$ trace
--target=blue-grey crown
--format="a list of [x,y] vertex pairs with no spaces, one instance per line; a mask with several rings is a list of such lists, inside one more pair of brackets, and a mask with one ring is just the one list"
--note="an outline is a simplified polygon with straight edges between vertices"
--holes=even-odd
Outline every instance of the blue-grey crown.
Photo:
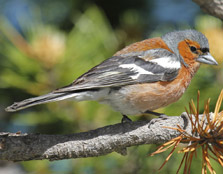
[[170,32],[166,34],[161,37],[170,49],[176,54],[177,54],[178,58],[182,60],[182,59],[179,53],[178,49],[178,45],[180,41],[187,39],[194,41],[195,41],[199,44],[201,48],[209,48],[208,40],[207,39],[202,33],[195,30],[189,29],[188,30],[184,30],[178,31]]

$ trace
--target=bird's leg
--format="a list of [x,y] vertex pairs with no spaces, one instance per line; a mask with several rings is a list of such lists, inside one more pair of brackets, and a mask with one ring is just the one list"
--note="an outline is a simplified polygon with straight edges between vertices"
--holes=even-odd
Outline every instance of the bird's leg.
[[121,115],[123,116],[121,122],[122,123],[128,122],[132,122],[132,120],[128,117],[125,115]]
[[148,110],[143,113],[145,114],[151,114],[159,117],[160,118],[167,119],[168,117],[168,116],[162,113],[155,112],[153,111]]

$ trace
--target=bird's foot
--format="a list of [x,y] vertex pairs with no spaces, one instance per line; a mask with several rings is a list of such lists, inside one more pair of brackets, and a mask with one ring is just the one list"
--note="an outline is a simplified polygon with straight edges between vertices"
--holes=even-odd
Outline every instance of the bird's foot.
[[[153,114],[153,115],[157,114],[155,115],[160,117],[156,118],[154,118],[149,122],[148,127],[149,127],[153,124],[162,120],[165,120],[169,118],[170,117],[164,114],[154,112],[152,112],[156,114]],[[151,114],[152,114],[152,113],[151,113]]]

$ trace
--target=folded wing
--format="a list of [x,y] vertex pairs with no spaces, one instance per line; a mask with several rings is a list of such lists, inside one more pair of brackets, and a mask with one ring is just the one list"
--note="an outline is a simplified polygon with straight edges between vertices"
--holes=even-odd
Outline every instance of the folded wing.
[[57,93],[64,92],[69,92],[81,90],[110,87],[118,87],[135,84],[142,83],[150,83],[160,81],[170,81],[175,79],[181,66],[180,62],[175,55],[167,50],[163,49],[155,49],[141,52],[137,52],[129,54],[126,54],[118,56],[114,56],[106,60],[100,64],[96,66],[81,76],[77,79],[70,85],[60,89],[53,92]]

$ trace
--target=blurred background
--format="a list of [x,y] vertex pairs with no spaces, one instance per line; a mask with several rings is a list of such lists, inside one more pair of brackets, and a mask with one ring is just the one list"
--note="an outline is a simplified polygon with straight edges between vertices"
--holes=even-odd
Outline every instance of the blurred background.
[[[77,103],[70,101],[65,101],[37,106],[14,113],[5,113],[4,108],[14,102],[50,92],[52,90],[69,84],[80,75],[107,58],[111,57],[116,51],[131,43],[151,37],[156,37],[173,30],[194,28],[204,33],[209,39],[211,52],[218,62],[220,66],[211,66],[203,65],[197,73],[187,91],[179,101],[165,108],[156,111],[170,115],[180,115],[188,105],[190,99],[196,100],[198,90],[201,90],[200,105],[200,112],[203,112],[203,104],[210,96],[211,100],[210,110],[214,111],[215,103],[223,84],[223,71],[222,66],[223,48],[223,35],[222,22],[218,19],[203,13],[197,5],[191,1],[177,0],[121,0],[22,0],[0,0],[0,128],[1,132],[11,132],[55,134],[66,134],[86,131],[111,124],[120,123],[122,116],[108,106],[89,101]],[[141,146],[128,148],[128,155],[124,156],[114,153],[102,157],[82,159],[65,160],[50,162],[46,160],[15,163],[0,161],[0,174],[18,173],[47,174],[55,173],[72,174],[89,174],[104,173],[108,174],[119,173],[124,174],[173,173],[177,171],[182,155],[175,154],[164,168],[158,173],[158,169],[169,153],[163,153],[153,157],[147,157],[150,153],[156,150],[157,145],[145,145]],[[201,159],[197,158],[192,165],[191,173],[201,173]],[[213,161],[214,167],[219,174],[222,169]],[[152,119],[148,117],[131,117],[132,120],[147,119]]]

